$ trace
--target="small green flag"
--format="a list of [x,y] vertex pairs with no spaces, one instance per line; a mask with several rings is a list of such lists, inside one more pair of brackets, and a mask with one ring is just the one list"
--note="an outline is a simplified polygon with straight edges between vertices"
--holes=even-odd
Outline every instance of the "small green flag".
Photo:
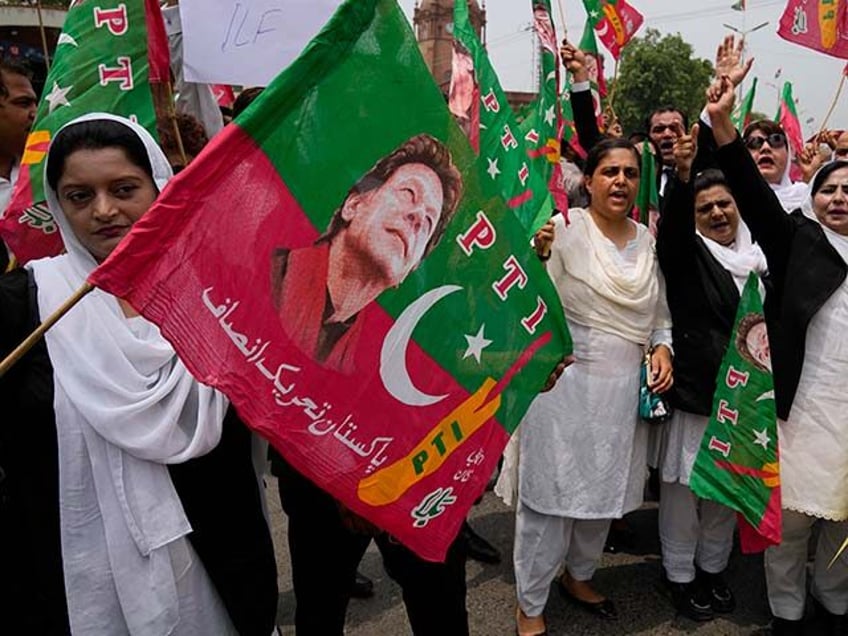
[[755,76],[751,87],[746,93],[742,101],[737,105],[732,114],[731,118],[737,130],[742,131],[749,125],[753,108],[753,104],[755,97],[757,85],[757,79]]

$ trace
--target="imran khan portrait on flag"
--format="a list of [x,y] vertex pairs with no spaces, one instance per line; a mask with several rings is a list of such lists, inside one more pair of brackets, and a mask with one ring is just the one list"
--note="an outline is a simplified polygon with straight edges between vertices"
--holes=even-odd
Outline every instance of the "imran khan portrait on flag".
[[[108,260],[91,275],[91,282],[126,300],[162,330],[196,378],[226,393],[249,426],[267,438],[293,468],[345,505],[426,559],[442,560],[475,499],[483,492],[505,445],[531,403],[573,347],[558,294],[527,240],[533,210],[510,209],[488,179],[486,153],[476,154],[425,66],[412,30],[396,0],[348,0],[290,66],[172,182]],[[521,166],[526,159],[508,122],[503,123],[498,141],[504,165]]]

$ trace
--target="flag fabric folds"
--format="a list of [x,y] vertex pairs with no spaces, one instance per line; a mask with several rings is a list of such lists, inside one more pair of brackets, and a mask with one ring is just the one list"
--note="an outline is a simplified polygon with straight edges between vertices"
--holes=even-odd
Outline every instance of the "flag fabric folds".
[[[520,123],[523,136],[528,145],[531,170],[535,170],[544,176],[553,199],[554,207],[561,211],[567,211],[568,205],[567,196],[562,185],[562,173],[559,161],[561,156],[561,141],[564,131],[560,97],[560,73],[559,46],[553,21],[550,0],[531,0],[533,15],[533,22],[539,43],[541,60],[539,82],[539,92],[537,98],[532,104],[527,115]],[[536,230],[546,221],[548,217],[540,218]]]
[[134,118],[156,137],[156,115],[150,84],[169,81],[169,58],[167,40],[160,10],[156,0],[104,0],[95,4],[78,2],[69,9],[31,132],[27,140],[19,175],[9,206],[0,220],[0,234],[20,263],[60,253],[63,247],[55,224],[45,202],[43,175],[43,161],[52,136],[66,123],[87,112],[102,111]]
[[605,130],[602,108],[602,98],[606,96],[607,90],[604,76],[603,59],[599,51],[592,21],[587,21],[579,47],[583,52],[586,58],[586,64],[590,80],[590,88],[599,129]]
[[690,487],[700,497],[716,501],[738,511],[741,545],[744,552],[756,552],[781,541],[781,512],[778,434],[769,348],[758,277],[752,272],[743,290],[732,335],[719,372],[711,417],[692,471]]
[[590,21],[594,27],[600,40],[616,60],[620,58],[621,50],[633,37],[644,21],[642,14],[624,0],[583,0]]
[[[804,139],[797,111],[791,82],[786,81],[783,86],[778,113],[776,114],[775,119],[780,125],[786,134],[789,145],[795,158],[799,157],[803,151],[804,147]],[[800,169],[794,161],[790,173],[791,178],[795,181],[801,180],[802,177]]]
[[814,2],[803,0],[789,0],[779,22],[778,35],[791,42],[835,57],[848,59],[848,3],[844,0],[821,0]]
[[[145,317],[157,324],[197,379],[225,392],[248,425],[268,439],[293,467],[352,510],[391,534],[425,559],[442,560],[475,499],[482,493],[510,434],[558,361],[572,349],[557,291],[528,244],[526,229],[500,199],[484,189],[478,160],[425,66],[411,29],[396,0],[348,0],[292,64],[174,180],[111,256],[91,275],[91,283],[131,302]],[[509,152],[520,152],[505,131],[501,140]]]
[[733,112],[731,118],[737,130],[742,131],[750,124],[751,116],[756,93],[757,83],[757,78],[754,77],[752,85],[746,93],[742,100],[738,103]]
[[521,133],[518,122],[510,106],[489,58],[470,21],[467,0],[456,0],[454,12],[454,41],[451,80],[449,92],[449,108],[480,158],[481,180],[485,190],[502,197],[527,229],[527,235],[531,236],[551,215],[553,204],[546,179],[547,170],[539,171],[529,155],[529,142]]
[[633,215],[634,220],[650,228],[655,237],[659,215],[659,196],[657,186],[657,161],[654,146],[650,142],[646,141],[641,143],[641,168],[639,189],[634,208]]

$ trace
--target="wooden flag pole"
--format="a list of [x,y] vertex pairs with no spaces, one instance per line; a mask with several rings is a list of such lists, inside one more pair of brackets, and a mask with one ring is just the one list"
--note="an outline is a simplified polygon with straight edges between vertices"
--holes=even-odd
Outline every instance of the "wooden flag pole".
[[45,28],[43,20],[42,11],[41,0],[37,0],[36,6],[40,32],[46,68],[49,73],[50,67],[51,66],[47,41]]
[[567,41],[567,26],[565,20],[565,12],[563,7],[562,0],[557,0],[560,15],[560,19],[562,30],[561,37]]
[[179,129],[177,118],[176,106],[174,100],[172,83],[169,80],[165,85],[168,112],[168,116],[172,124],[174,134],[180,156],[184,167],[188,167],[188,161]]
[[827,124],[835,109],[838,103],[838,101],[846,80],[846,74],[842,71],[840,81],[832,103],[823,120],[819,132],[820,135],[826,128]]
[[28,352],[32,349],[50,328],[54,326],[62,317],[88,294],[96,288],[87,282],[82,286],[52,314],[45,320],[13,351],[0,363],[0,379],[9,371],[9,369],[13,366]]

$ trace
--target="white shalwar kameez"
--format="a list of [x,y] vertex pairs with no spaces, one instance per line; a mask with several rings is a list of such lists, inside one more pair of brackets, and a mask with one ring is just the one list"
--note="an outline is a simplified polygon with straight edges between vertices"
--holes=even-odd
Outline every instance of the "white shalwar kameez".
[[[804,360],[800,380],[788,419],[778,422],[783,523],[782,544],[766,550],[765,561],[769,602],[774,616],[796,621],[803,616],[806,593],[806,563],[807,547],[814,524],[820,526],[811,594],[831,613],[841,615],[848,613],[848,554],[843,553],[839,560],[828,568],[829,563],[848,535],[848,394],[845,389],[848,371],[848,279],[813,316],[808,326]],[[826,237],[848,263],[848,239],[823,227]]]
[[[520,427],[519,481],[514,562],[519,604],[527,616],[539,616],[544,608],[550,585],[565,556],[567,571],[577,580],[590,580],[602,552],[610,521],[641,506],[646,469],[649,425],[638,417],[639,374],[645,348],[653,336],[653,344],[670,344],[670,324],[663,285],[653,250],[653,238],[639,225],[636,238],[620,250],[600,233],[587,211],[572,209],[567,230],[561,216],[555,219],[555,239],[548,271],[559,291],[574,343],[576,362],[567,368],[552,390],[536,397]],[[614,290],[608,285],[610,269],[619,270],[612,275]],[[635,297],[632,302],[626,295],[630,289]]]

